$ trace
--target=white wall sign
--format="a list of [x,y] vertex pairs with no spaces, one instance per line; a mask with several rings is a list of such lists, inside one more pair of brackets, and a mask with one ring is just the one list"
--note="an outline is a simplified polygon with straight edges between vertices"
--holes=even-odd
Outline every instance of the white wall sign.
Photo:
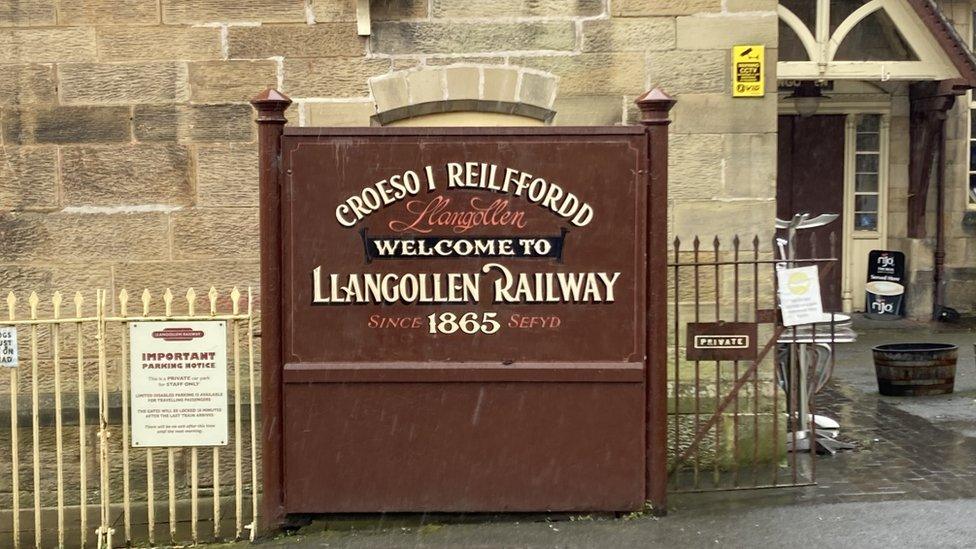
[[217,446],[228,443],[228,418],[226,321],[166,321],[162,322],[135,322],[129,324],[131,385],[132,445],[138,447]]
[[823,321],[823,311],[819,280],[818,267],[814,266],[785,269],[777,271],[779,290],[780,306],[782,313],[784,326],[790,326]]
[[0,367],[13,368],[18,367],[19,353],[18,348],[17,331],[16,327],[7,326],[9,327],[0,327]]

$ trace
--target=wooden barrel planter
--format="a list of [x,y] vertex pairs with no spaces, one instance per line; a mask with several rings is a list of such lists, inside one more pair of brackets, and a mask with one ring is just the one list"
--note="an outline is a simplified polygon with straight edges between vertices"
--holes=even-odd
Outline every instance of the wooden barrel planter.
[[899,343],[880,345],[873,348],[874,362],[880,395],[888,396],[909,396],[952,394],[958,354],[958,345],[937,343]]

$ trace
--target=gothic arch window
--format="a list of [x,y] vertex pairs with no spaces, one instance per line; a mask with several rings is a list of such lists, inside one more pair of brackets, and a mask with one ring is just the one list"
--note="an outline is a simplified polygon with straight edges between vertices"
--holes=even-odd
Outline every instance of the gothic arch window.
[[780,58],[777,68],[780,79],[837,79],[890,80],[940,80],[959,77],[959,73],[945,51],[907,0],[780,0],[778,11],[780,22]]

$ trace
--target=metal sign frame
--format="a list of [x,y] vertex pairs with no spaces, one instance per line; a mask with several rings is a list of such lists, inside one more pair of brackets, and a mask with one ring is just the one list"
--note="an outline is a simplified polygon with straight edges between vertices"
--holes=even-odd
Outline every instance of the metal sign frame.
[[[504,142],[522,139],[627,140],[639,166],[634,175],[644,182],[641,217],[646,231],[639,254],[645,286],[638,295],[642,303],[634,304],[640,316],[638,369],[615,367],[621,377],[618,384],[636,383],[641,392],[638,424],[642,426],[641,463],[630,463],[641,472],[630,478],[643,479],[643,486],[636,487],[639,497],[625,505],[633,510],[648,502],[656,514],[666,512],[666,324],[652,320],[666,318],[666,264],[667,156],[668,114],[675,101],[659,90],[653,90],[636,100],[643,114],[640,127],[528,128],[285,128],[284,112],[291,100],[275,90],[267,90],[251,101],[258,111],[261,223],[263,480],[263,510],[270,528],[282,526],[289,512],[303,512],[286,498],[286,466],[288,449],[285,445],[286,400],[283,392],[292,377],[313,376],[315,383],[365,381],[380,387],[414,386],[428,381],[453,381],[469,385],[497,381],[527,387],[553,381],[585,383],[606,372],[607,364],[579,364],[559,369],[560,380],[545,379],[559,364],[525,364],[518,374],[525,379],[509,379],[513,374],[495,366],[464,363],[462,368],[423,368],[423,364],[402,364],[400,368],[352,363],[342,367],[314,368],[314,372],[286,360],[285,316],[286,288],[289,283],[283,263],[290,257],[286,249],[287,209],[282,190],[294,167],[285,164],[285,145],[291,143],[376,137],[468,139]],[[429,506],[419,502],[415,510],[482,511],[493,510],[546,510],[550,503],[523,495],[524,501],[507,496],[497,500],[485,499],[469,504],[461,500],[445,509],[444,499]],[[376,500],[350,503],[338,509],[365,512],[411,509]],[[592,505],[565,500],[556,504],[567,509]],[[311,512],[333,512],[330,506]],[[312,378],[301,382],[311,387]]]

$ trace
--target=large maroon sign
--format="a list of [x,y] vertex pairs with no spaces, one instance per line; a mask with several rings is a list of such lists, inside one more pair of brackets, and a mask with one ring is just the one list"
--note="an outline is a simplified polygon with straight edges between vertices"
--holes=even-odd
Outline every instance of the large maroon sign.
[[353,362],[442,361],[457,364],[480,361],[514,364],[527,361],[642,361],[643,319],[637,314],[643,303],[644,200],[643,158],[635,153],[635,140],[644,139],[631,128],[628,134],[601,136],[510,137],[503,144],[495,137],[457,139],[453,136],[309,139],[286,139],[284,203],[285,250],[284,254],[286,362]]
[[595,128],[283,128],[287,98],[271,90],[256,99],[261,147],[262,312],[262,407],[264,426],[264,511],[273,526],[290,513],[418,511],[633,511],[648,501],[663,511],[665,482],[664,326],[667,109],[674,102],[662,94],[638,102],[648,113],[643,126]]

